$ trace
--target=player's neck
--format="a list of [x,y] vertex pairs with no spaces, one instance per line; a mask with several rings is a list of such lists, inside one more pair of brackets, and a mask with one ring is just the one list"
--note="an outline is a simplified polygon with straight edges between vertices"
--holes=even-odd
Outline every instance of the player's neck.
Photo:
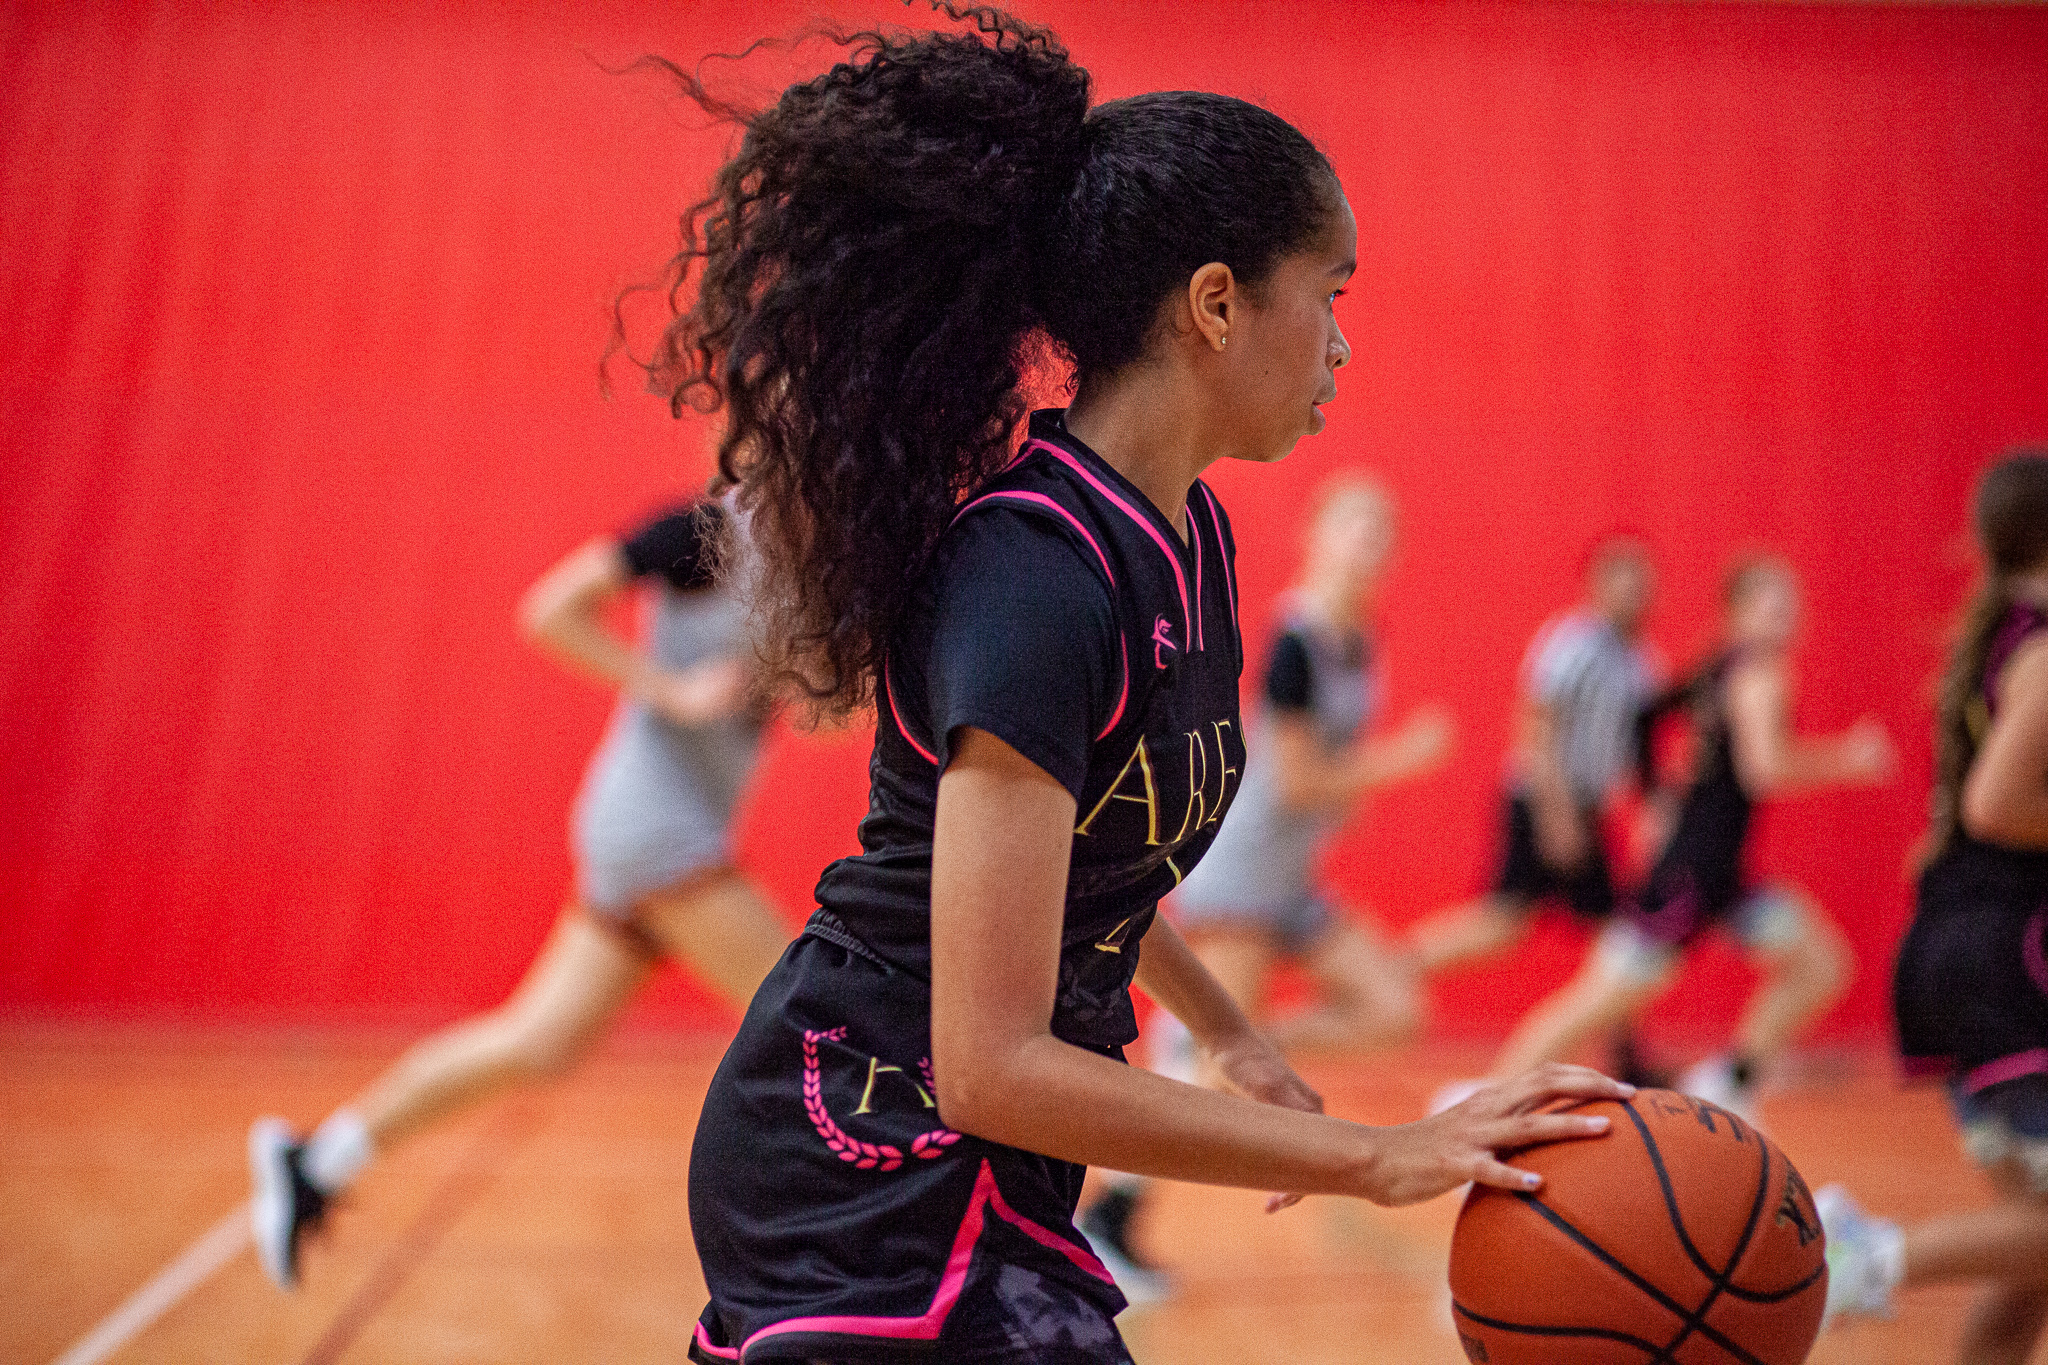
[[1171,377],[1151,372],[1158,367],[1141,367],[1135,372],[1083,387],[1066,413],[1067,429],[1136,486],[1179,533],[1187,539],[1186,504],[1191,483],[1216,457],[1204,438],[1197,406],[1185,401]]
[[2006,580],[2006,588],[2012,600],[2040,609],[2048,610],[2048,565],[2028,571],[2009,575]]

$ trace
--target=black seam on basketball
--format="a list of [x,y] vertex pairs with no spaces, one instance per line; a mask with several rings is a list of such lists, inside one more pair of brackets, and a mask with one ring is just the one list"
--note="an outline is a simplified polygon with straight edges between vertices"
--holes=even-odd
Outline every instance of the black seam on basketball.
[[1481,1315],[1470,1310],[1454,1300],[1453,1307],[1455,1312],[1482,1326],[1499,1331],[1553,1337],[1586,1337],[1616,1341],[1635,1346],[1647,1352],[1655,1352],[1657,1348],[1653,1342],[1623,1332],[1587,1327],[1564,1327],[1513,1323]]
[[1767,1305],[1782,1302],[1796,1296],[1815,1284],[1825,1272],[1825,1262],[1813,1272],[1788,1289],[1773,1292],[1747,1291],[1731,1284],[1726,1289],[1727,1295],[1747,1302]]
[[1532,1194],[1511,1192],[1517,1198],[1650,1298],[1680,1318],[1687,1325],[1696,1325],[1699,1332],[1747,1365],[1766,1365],[1763,1361],[1685,1308],[1676,1300],[1624,1264]]
[[1655,1140],[1630,1101],[1623,1101],[1622,1106],[1641,1137],[1660,1185],[1667,1209],[1668,1216],[1685,1252],[1697,1268],[1711,1280],[1718,1278],[1713,1268],[1689,1237],[1676,1202],[1675,1191]]
[[[1723,1271],[1711,1277],[1711,1287],[1697,1309],[1697,1320],[1702,1323],[1713,1305],[1728,1288],[1730,1278],[1754,1236],[1761,1214],[1766,1205],[1770,1185],[1771,1151],[1759,1132],[1757,1144],[1760,1156],[1758,1186],[1751,1213]],[[1695,1328],[1689,1322],[1649,1365],[1670,1365],[1678,1348],[1691,1336]],[[1675,1223],[1678,1217],[1674,1209],[1673,1216]]]

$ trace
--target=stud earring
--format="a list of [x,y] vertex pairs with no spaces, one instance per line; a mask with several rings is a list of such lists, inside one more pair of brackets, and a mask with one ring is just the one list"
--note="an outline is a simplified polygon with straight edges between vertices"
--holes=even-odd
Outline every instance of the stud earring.
[[1219,349],[1227,345],[1228,334],[1218,337],[1218,343]]

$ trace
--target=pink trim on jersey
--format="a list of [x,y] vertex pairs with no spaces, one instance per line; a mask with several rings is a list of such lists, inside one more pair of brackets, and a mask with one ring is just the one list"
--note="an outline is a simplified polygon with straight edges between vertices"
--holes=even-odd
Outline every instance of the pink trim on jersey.
[[1038,1243],[1059,1252],[1080,1269],[1112,1285],[1115,1281],[1094,1255],[1015,1212],[999,1192],[990,1162],[984,1157],[969,1202],[951,1248],[945,1268],[927,1311],[917,1317],[894,1317],[833,1315],[787,1319],[762,1328],[746,1339],[737,1354],[741,1359],[754,1344],[770,1337],[796,1332],[830,1333],[895,1339],[936,1340],[963,1290],[976,1245],[985,1224],[985,1212],[990,1209]]
[[705,1353],[719,1358],[736,1361],[740,1359],[741,1354],[739,1350],[734,1348],[717,1346],[710,1339],[703,1323],[700,1321],[695,1324],[693,1336],[696,1346]]
[[1123,632],[1119,629],[1118,634],[1122,664],[1122,686],[1116,706],[1106,724],[1096,738],[1099,741],[1110,733],[1121,719],[1128,697],[1129,683],[1128,642]]
[[956,522],[969,511],[982,504],[997,499],[1016,499],[1049,508],[1063,518],[1083,537],[1098,556],[1112,587],[1116,586],[1114,575],[1103,549],[1082,523],[1068,510],[1046,495],[1020,490],[1007,490],[989,493],[974,499],[960,509],[954,518]]
[[1185,575],[1178,556],[1155,526],[1065,450],[1044,441],[1036,441],[1036,445],[1041,446],[1077,473],[1090,485],[1133,520],[1158,546],[1172,567],[1183,611],[1183,618],[1191,635],[1193,619],[1189,610],[1189,598]]
[[[1112,589],[1116,587],[1114,573],[1101,546],[1083,524],[1067,509],[1046,495],[1020,490],[999,490],[974,499],[956,513],[955,521],[977,506],[995,499],[1015,499],[1046,507],[1059,515],[1079,533],[1097,554]],[[1098,741],[1107,736],[1121,719],[1128,696],[1129,686],[1128,644],[1119,630],[1119,641],[1122,654],[1122,680],[1119,698],[1108,722],[1096,737]],[[926,752],[926,758],[936,764],[936,757]],[[1054,449],[1042,441],[1032,445],[1046,445],[1046,449]],[[1033,447],[1027,444],[1026,453]],[[900,717],[897,725],[902,728]]]
[[888,667],[886,657],[884,661],[883,682],[884,694],[889,706],[891,715],[900,733],[907,743],[921,756],[936,766],[938,761],[936,754],[922,746],[910,733],[896,705],[892,689],[889,684]]
[[1203,569],[1203,557],[1199,528],[1191,514],[1189,519],[1190,537],[1194,551],[1195,573],[1194,601],[1195,621],[1193,648],[1197,650],[1205,650],[1203,623],[1204,618],[1202,585]]
[[1198,480],[1195,486],[1200,489],[1209,510],[1219,546],[1219,553],[1223,553],[1222,566],[1225,579],[1232,620],[1236,621],[1238,608],[1233,573],[1228,555],[1224,551],[1220,512],[1214,496],[1206,486]]
[[2038,1048],[2001,1058],[1976,1068],[1969,1072],[1964,1079],[1964,1087],[1973,1094],[1995,1085],[2029,1075],[2048,1074],[2048,1048]]

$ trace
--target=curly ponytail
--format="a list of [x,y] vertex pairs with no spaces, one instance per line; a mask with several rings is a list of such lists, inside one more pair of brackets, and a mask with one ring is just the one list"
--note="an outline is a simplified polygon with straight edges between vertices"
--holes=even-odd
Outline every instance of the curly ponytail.
[[1940,684],[1937,705],[1936,768],[1931,827],[1925,845],[1929,861],[1947,849],[1961,832],[1961,792],[1982,736],[1982,690],[1992,644],[2013,600],[2008,584],[2009,575],[2041,566],[2048,558],[2048,451],[2022,450],[2012,451],[1982,477],[1974,496],[1973,519],[1975,535],[1985,559],[1983,575],[1956,628],[1956,641]]
[[724,106],[681,69],[662,62],[699,106],[744,128],[741,146],[683,221],[683,244],[665,280],[675,313],[647,368],[675,411],[725,412],[718,467],[736,489],[759,557],[755,604],[773,675],[800,688],[829,717],[864,706],[919,569],[964,495],[1007,461],[1024,408],[1019,382],[1045,339],[1074,363],[1081,381],[1140,356],[1167,290],[1210,259],[1229,262],[1248,286],[1317,230],[1334,200],[1329,164],[1287,123],[1244,102],[1204,95],[1147,96],[1089,113],[1090,78],[1050,33],[996,9],[931,0],[967,31],[837,34],[847,57],[752,115]]

